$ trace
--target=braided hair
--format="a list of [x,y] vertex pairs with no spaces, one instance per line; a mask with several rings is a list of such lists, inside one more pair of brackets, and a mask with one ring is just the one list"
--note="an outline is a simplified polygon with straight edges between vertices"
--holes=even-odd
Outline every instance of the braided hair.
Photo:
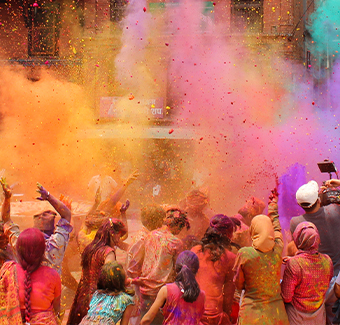
[[31,275],[35,270],[39,268],[44,257],[45,247],[45,241],[43,233],[39,229],[35,228],[29,228],[20,233],[17,242],[16,247],[18,258],[19,263],[24,271],[25,277],[24,283],[25,293],[25,322],[29,323],[31,316],[31,303],[30,296],[32,289],[31,279]]
[[196,301],[200,293],[200,289],[195,277],[196,274],[199,268],[199,260],[196,254],[193,252],[187,250],[180,253],[176,261],[175,268],[176,273],[177,273],[176,277],[175,282],[180,289],[183,293],[183,299],[187,302],[192,303]]
[[[82,259],[81,264],[83,268],[89,268],[91,263],[92,258],[95,253],[106,246],[110,246],[111,242],[111,236],[120,233],[123,237],[127,231],[126,227],[122,221],[112,218],[108,218],[102,225],[98,230],[93,241],[85,248],[82,254]],[[104,264],[104,259],[101,263]]]
[[218,214],[211,218],[210,225],[201,241],[202,247],[202,251],[209,249],[211,253],[211,260],[214,262],[219,260],[224,252],[226,248],[230,248],[232,235],[234,230],[235,226],[234,222],[228,217],[222,214]]

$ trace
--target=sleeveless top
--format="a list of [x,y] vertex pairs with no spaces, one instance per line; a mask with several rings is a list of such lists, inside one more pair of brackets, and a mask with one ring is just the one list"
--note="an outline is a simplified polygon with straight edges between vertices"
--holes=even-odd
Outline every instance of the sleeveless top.
[[201,291],[196,301],[192,303],[185,301],[182,297],[182,293],[176,283],[171,283],[166,285],[167,287],[167,299],[165,304],[163,308],[163,312],[164,318],[163,324],[170,325],[196,325],[200,323],[200,320],[204,312],[205,292]]
[[114,325],[120,321],[127,306],[134,304],[133,297],[124,292],[121,292],[117,295],[110,295],[104,292],[96,291],[94,294],[90,303],[90,308],[80,324],[82,325],[93,324],[97,324]]

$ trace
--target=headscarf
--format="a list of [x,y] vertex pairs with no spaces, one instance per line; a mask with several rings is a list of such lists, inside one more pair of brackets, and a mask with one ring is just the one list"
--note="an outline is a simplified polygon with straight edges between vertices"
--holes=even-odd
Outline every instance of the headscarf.
[[274,238],[274,230],[271,219],[265,215],[258,215],[253,218],[251,222],[250,231],[251,238],[252,240],[252,244],[253,248],[265,253],[271,251],[275,245]]
[[300,251],[306,251],[311,253],[315,253],[318,251],[318,247],[320,243],[320,237],[318,231],[316,227],[313,223],[309,222],[300,222],[302,223],[298,224],[293,234],[293,239],[296,246]]
[[234,224],[231,219],[227,216],[222,214],[218,214],[211,218],[210,223],[210,227],[217,231],[217,232],[221,233],[225,235],[230,239],[231,239],[233,234],[234,228]]

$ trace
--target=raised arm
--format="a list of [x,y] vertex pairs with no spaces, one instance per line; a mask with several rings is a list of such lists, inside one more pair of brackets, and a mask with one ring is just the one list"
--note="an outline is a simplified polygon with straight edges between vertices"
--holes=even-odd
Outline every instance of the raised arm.
[[10,204],[12,193],[11,189],[4,178],[0,178],[0,182],[3,190],[4,195],[4,199],[2,207],[2,213],[1,211],[2,217],[2,221],[5,223],[9,221],[10,219]]
[[37,183],[37,187],[38,187],[37,191],[40,195],[40,197],[37,197],[38,200],[45,201],[45,200],[49,202],[59,214],[61,217],[69,222],[71,221],[71,210],[62,202],[49,193],[41,184]]
[[269,198],[268,209],[268,215],[272,221],[274,230],[275,242],[277,245],[283,248],[284,244],[283,240],[283,236],[281,230],[281,226],[279,221],[278,206],[278,193],[276,187],[272,192]]
[[101,189],[99,186],[96,192],[95,199],[95,200],[93,205],[89,211],[88,210],[88,215],[94,214],[94,213],[99,205],[101,201]]
[[[138,170],[135,170],[127,179],[123,184],[121,188],[116,192],[110,196],[109,200],[103,204],[102,209],[104,212],[109,213],[110,213],[121,198],[125,192],[128,186],[135,180],[136,180],[139,175]],[[97,209],[101,209],[100,205]]]

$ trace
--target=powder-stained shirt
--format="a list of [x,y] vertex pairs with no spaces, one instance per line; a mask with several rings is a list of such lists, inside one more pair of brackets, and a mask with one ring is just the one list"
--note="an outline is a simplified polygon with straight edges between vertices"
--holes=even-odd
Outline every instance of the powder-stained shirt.
[[182,242],[168,230],[166,225],[149,233],[145,240],[145,255],[140,278],[142,284],[140,287],[141,294],[148,296],[156,296],[158,292],[163,285],[174,281],[175,274],[174,269],[175,262],[178,255],[182,250]]
[[323,302],[326,293],[333,275],[333,267],[332,262],[329,256],[319,253],[313,254],[306,252],[299,252],[297,255],[288,260],[284,273],[281,285],[282,295],[284,302],[292,304],[298,311],[306,313],[312,313],[319,309]]
[[[41,266],[31,274],[31,282],[32,290],[30,295],[31,309],[36,312],[41,311],[53,310],[53,301],[61,295],[61,282],[59,274],[53,269],[49,267],[45,266]],[[20,264],[17,264],[17,273],[19,288],[19,297],[21,309],[25,309],[25,288],[24,284],[25,280],[25,273]]]
[[145,251],[145,239],[150,232],[143,226],[133,237],[127,253],[127,258],[126,262],[127,272],[128,277],[133,278],[139,277],[141,274],[144,259]]
[[[45,235],[46,248],[45,253],[45,259],[47,260],[44,264],[53,268],[61,275],[61,267],[65,252],[67,246],[70,238],[70,234],[73,229],[72,225],[65,219],[61,218],[58,222],[55,228],[54,233],[50,236]],[[4,224],[4,232],[6,236],[8,236],[10,243],[14,250],[16,245],[17,240],[20,234],[19,226],[10,220]]]

